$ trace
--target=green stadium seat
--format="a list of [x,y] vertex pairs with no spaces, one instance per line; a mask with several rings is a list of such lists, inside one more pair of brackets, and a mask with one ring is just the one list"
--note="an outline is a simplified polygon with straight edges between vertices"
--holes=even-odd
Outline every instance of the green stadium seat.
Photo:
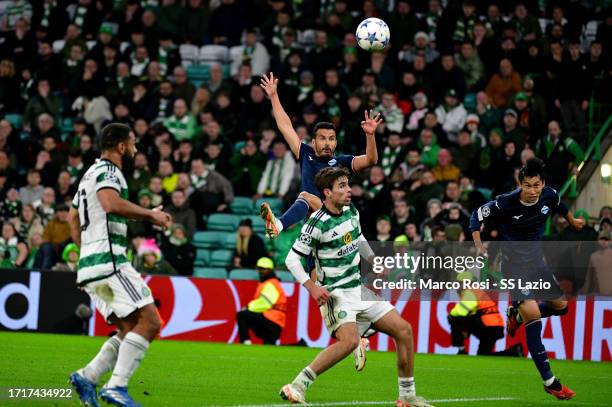
[[278,198],[266,197],[267,198],[262,198],[256,201],[254,209],[255,213],[259,213],[259,209],[262,203],[267,202],[270,206],[272,210],[277,216],[282,214],[284,207],[283,201],[282,200]]
[[203,249],[197,249],[194,264],[201,265],[209,265],[212,253],[212,251],[211,250]]
[[275,271],[275,273],[281,282],[295,282],[295,280],[292,274],[288,271],[284,271],[280,270],[281,271]]
[[61,122],[61,127],[60,129],[61,133],[70,133],[74,131],[72,118],[64,118]]
[[265,222],[262,220],[260,216],[257,216],[254,215],[247,217],[250,218],[252,222],[253,230],[256,234],[264,234],[265,232]]
[[229,205],[232,213],[239,214],[253,214],[253,202],[251,198],[247,197],[235,197],[233,202]]
[[207,225],[207,229],[210,230],[219,231],[234,232],[237,230],[238,224],[241,219],[240,215],[230,214],[213,214],[208,217]]
[[233,252],[236,248],[236,234],[234,233],[227,233],[223,241],[223,249],[228,250],[232,250]]
[[209,78],[210,66],[208,65],[191,64],[187,68],[187,72],[188,80],[195,85],[194,86],[198,87]]
[[489,201],[492,199],[492,191],[491,189],[483,188],[477,188],[477,191],[481,193],[486,200]]
[[11,123],[12,127],[17,130],[21,130],[23,123],[23,116],[19,114],[6,114],[4,118],[10,123]]
[[216,250],[212,252],[210,260],[210,266],[215,267],[225,267],[231,264],[233,258],[234,252],[230,250]]
[[227,272],[225,269],[221,268],[197,267],[194,270],[193,276],[196,277],[214,279],[227,279]]
[[259,280],[259,274],[257,270],[251,269],[232,269],[229,274],[229,278],[233,280]]
[[234,144],[234,152],[238,153],[246,144],[246,142],[244,141],[239,141]]
[[476,94],[474,93],[467,93],[464,98],[464,106],[467,111],[471,113],[475,111],[477,103]]
[[211,249],[221,247],[226,232],[214,231],[199,231],[195,233],[193,239],[193,245],[198,248],[207,249]]

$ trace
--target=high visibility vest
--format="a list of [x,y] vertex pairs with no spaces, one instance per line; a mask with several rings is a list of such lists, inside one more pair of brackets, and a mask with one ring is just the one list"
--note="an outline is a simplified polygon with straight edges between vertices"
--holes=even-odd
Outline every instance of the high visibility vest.
[[255,293],[254,298],[248,305],[248,309],[253,312],[262,312],[264,317],[269,320],[284,328],[286,321],[287,298],[280,282],[277,278],[271,278],[259,284]]
[[488,327],[494,327],[498,326],[503,327],[503,320],[498,310],[497,303],[489,299],[485,292],[481,290],[465,290],[462,294],[461,300],[451,311],[451,316],[465,316],[472,315],[476,313],[480,314],[483,324]]

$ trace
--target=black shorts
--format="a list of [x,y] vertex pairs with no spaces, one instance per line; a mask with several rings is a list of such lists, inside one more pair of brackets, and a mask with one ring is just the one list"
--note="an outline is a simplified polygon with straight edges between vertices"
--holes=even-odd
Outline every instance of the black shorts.
[[504,279],[514,281],[514,287],[509,287],[509,291],[512,297],[514,307],[526,299],[547,301],[554,300],[562,297],[563,293],[552,271],[548,266],[544,258],[539,259],[527,262],[521,262],[511,261],[504,259],[501,264],[501,272]]

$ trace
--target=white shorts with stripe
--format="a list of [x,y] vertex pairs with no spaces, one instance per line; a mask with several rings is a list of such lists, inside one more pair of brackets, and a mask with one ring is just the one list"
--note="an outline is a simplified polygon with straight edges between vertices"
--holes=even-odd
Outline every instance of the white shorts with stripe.
[[133,267],[130,263],[123,263],[118,266],[119,271],[107,278],[90,282],[84,286],[84,290],[89,294],[98,310],[104,317],[107,322],[111,314],[115,314],[119,318],[125,318],[136,310],[154,302],[151,291],[141,276]]
[[348,323],[356,323],[361,337],[371,326],[394,308],[389,302],[384,300],[379,296],[364,286],[361,285],[357,287],[346,289],[337,289],[332,291],[330,300],[324,305],[320,309],[324,322],[328,331],[331,336],[342,325]]

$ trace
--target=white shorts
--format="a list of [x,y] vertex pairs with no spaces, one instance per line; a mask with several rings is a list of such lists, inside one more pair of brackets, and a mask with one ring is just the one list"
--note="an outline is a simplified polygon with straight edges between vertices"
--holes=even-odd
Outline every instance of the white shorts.
[[136,310],[154,302],[151,291],[139,273],[129,263],[125,263],[118,266],[119,271],[107,278],[89,283],[84,286],[85,291],[89,294],[98,310],[104,317],[108,323],[111,314],[115,314],[119,318],[125,318]]
[[389,302],[384,300],[376,294],[364,286],[361,286],[348,289],[337,289],[331,292],[331,297],[329,301],[320,308],[321,314],[327,329],[332,336],[339,327],[346,323],[356,323],[361,337],[371,326],[394,308]]

